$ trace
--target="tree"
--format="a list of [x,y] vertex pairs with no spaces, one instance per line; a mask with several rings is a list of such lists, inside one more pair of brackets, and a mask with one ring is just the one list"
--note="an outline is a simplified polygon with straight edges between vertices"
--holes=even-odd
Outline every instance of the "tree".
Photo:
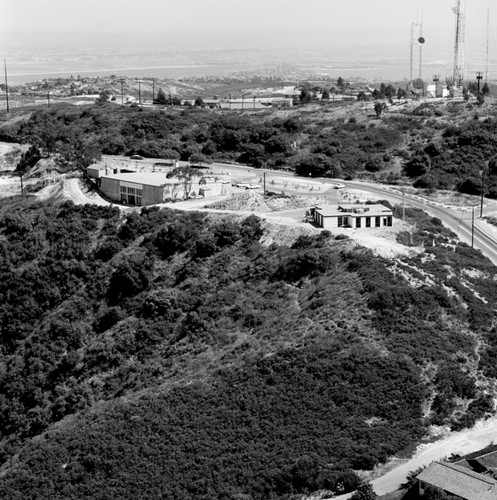
[[400,87],[399,87],[397,91],[397,99],[403,99],[407,97],[407,91],[404,89]]
[[295,160],[296,172],[298,175],[305,176],[320,177],[329,173],[332,168],[332,160],[323,154],[314,154],[312,155],[302,155]]
[[377,102],[376,102],[374,106],[374,110],[378,118],[381,115],[386,108],[386,107],[385,103]]
[[311,101],[312,99],[312,95],[310,91],[306,88],[303,88],[301,91],[300,97],[300,101],[304,103],[307,103]]
[[377,89],[374,89],[372,93],[373,100],[374,99],[384,99],[385,97],[382,91]]
[[322,94],[322,100],[328,100],[330,98],[330,94],[328,89],[324,89],[324,90]]
[[169,178],[176,178],[183,182],[184,190],[184,199],[188,199],[190,194],[194,177],[202,178],[204,174],[200,171],[191,167],[177,167],[168,173],[166,177]]
[[156,98],[154,102],[156,104],[163,105],[167,104],[167,97],[165,93],[162,88],[159,88]]
[[204,101],[203,100],[200,96],[196,98],[194,103],[195,105],[196,106],[200,106],[201,108],[204,104]]
[[389,84],[389,85],[385,87],[384,94],[387,99],[392,99],[396,94],[395,86],[394,88],[393,85]]
[[211,159],[210,161],[204,154],[200,153],[194,153],[190,156],[189,161],[192,166],[195,165],[199,165],[199,166],[206,163],[211,163]]
[[360,91],[357,96],[357,100],[360,101],[364,102],[369,100],[369,97],[364,93],[366,92]]
[[341,93],[342,92],[345,90],[348,85],[348,83],[344,81],[345,80],[341,77],[340,76],[337,80],[337,86]]
[[365,170],[371,172],[376,172],[380,171],[382,167],[382,163],[380,159],[379,158],[371,157],[366,162],[364,166]]
[[376,500],[377,496],[369,482],[365,482],[358,487],[355,493],[351,496],[351,500]]
[[480,106],[485,102],[484,97],[482,93],[479,93],[477,96],[477,105]]
[[103,104],[109,101],[110,97],[110,93],[106,90],[102,90],[99,95],[95,102],[98,104]]
[[484,96],[489,94],[490,90],[487,82],[485,82],[482,87],[481,90],[481,92]]

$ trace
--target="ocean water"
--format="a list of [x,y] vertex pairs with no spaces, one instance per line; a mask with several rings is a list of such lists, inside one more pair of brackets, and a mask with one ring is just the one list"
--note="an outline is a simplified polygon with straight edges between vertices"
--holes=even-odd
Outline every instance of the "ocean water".
[[[95,48],[87,49],[79,47],[70,50],[35,50],[31,48],[20,50],[10,50],[6,58],[9,84],[16,84],[52,78],[76,76],[107,76],[112,74],[120,76],[178,79],[185,77],[222,76],[253,73],[299,79],[314,75],[325,75],[335,78],[342,77],[346,79],[355,78],[376,81],[400,81],[409,79],[411,72],[410,57],[405,47],[369,50],[352,48],[338,51],[303,51],[272,49],[175,50]],[[425,55],[421,69],[423,79],[430,81],[434,75],[439,75],[441,81],[452,75],[452,55],[447,51]],[[472,79],[478,71],[485,72],[484,56],[480,53],[466,68],[466,77]],[[491,60],[488,66],[489,79],[497,79],[497,60]],[[414,79],[419,76],[419,65],[416,56],[413,61],[412,74]]]

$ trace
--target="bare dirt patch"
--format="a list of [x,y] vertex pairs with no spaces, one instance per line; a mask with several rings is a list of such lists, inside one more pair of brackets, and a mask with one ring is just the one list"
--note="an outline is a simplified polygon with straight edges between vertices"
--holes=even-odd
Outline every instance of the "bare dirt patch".
[[413,232],[413,227],[403,221],[395,219],[392,227],[386,227],[370,229],[352,229],[344,230],[343,233],[346,234],[358,244],[372,250],[375,255],[387,258],[394,258],[398,256],[411,256],[424,252],[423,247],[409,247],[402,244],[398,243],[396,239],[399,232],[404,231]]
[[209,208],[221,210],[246,211],[261,213],[265,213],[288,210],[292,210],[301,208],[304,209],[319,201],[306,196],[272,197],[266,197],[254,191],[245,191],[247,192],[237,193],[228,199],[210,204],[206,205],[205,208]]

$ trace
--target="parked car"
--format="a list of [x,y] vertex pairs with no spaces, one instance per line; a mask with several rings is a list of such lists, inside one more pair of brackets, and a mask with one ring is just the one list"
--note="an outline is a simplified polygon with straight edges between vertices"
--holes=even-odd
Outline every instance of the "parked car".
[[143,157],[139,155],[135,154],[136,155],[132,155],[130,158],[134,160],[143,160]]

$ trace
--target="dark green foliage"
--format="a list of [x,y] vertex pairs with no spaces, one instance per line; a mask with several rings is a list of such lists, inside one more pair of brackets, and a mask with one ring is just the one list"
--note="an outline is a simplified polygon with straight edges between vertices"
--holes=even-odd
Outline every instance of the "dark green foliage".
[[[304,146],[308,145],[314,158],[318,158],[322,164],[313,175],[339,176],[343,175],[353,175],[362,168],[367,159],[366,155],[375,154],[384,155],[390,148],[399,144],[402,138],[400,133],[393,127],[384,127],[380,130],[368,129],[352,120],[345,124],[340,122],[328,124],[325,129],[315,127],[314,122],[292,116],[286,119],[274,118],[261,120],[259,116],[252,116],[224,110],[219,112],[205,111],[199,106],[181,110],[171,109],[158,111],[134,107],[111,107],[102,105],[80,108],[61,107],[34,112],[26,122],[9,126],[18,140],[32,144],[45,155],[59,154],[58,160],[62,165],[74,166],[83,169],[101,154],[113,154],[138,155],[154,158],[180,158],[186,161],[192,158],[235,160],[257,167],[286,168],[299,165],[301,159],[289,145],[305,136]],[[155,102],[162,103],[170,101],[160,89]],[[21,162],[21,167],[33,162],[36,158],[32,155]]]
[[[460,429],[492,410],[492,400],[481,392],[467,371],[474,366],[494,377],[497,337],[491,327],[496,290],[491,264],[464,244],[446,248],[454,237],[438,220],[408,209],[405,215],[418,225],[411,244],[426,244],[426,254],[392,264],[360,248],[351,249],[345,241],[335,241],[329,232],[297,238],[292,246],[261,246],[262,221],[253,215],[246,218],[148,208],[122,216],[116,208],[64,205],[42,205],[28,198],[0,202],[0,458],[3,464],[22,450],[12,467],[6,463],[0,483],[0,497],[83,498],[244,498],[279,498],[320,488],[353,490],[359,481],[349,468],[370,468],[421,438],[426,424],[437,421]],[[433,391],[437,394],[429,419],[422,420],[422,406]],[[437,368],[429,380],[422,381],[421,372],[427,362]],[[479,360],[475,357],[476,338],[486,340]],[[463,399],[469,410],[453,415]],[[421,283],[411,288],[409,274]],[[30,441],[48,429],[46,437]]]
[[[421,188],[456,189],[461,192],[472,194],[481,194],[481,173],[485,172],[488,159],[495,157],[497,153],[497,124],[491,120],[479,121],[471,120],[459,126],[449,126],[444,129],[441,143],[428,142],[423,151],[416,151],[405,165],[405,171],[408,176],[416,178],[415,185]],[[485,179],[485,186],[486,194],[491,197],[497,197],[497,178],[490,169]]]
[[[307,492],[320,488],[349,491],[358,485],[358,479],[347,467],[355,463],[357,451],[365,452],[369,439],[382,440],[381,455],[389,453],[395,435],[402,432],[396,417],[389,415],[394,401],[405,407],[414,427],[402,439],[409,440],[408,434],[416,431],[419,411],[410,399],[414,393],[398,391],[393,383],[386,392],[377,390],[386,378],[392,381],[390,370],[394,369],[407,389],[414,388],[418,380],[414,367],[398,359],[386,359],[371,352],[355,350],[346,355],[335,350],[310,348],[300,352],[290,350],[268,359],[234,369],[224,369],[215,376],[212,385],[194,384],[186,388],[171,390],[168,395],[142,397],[133,402],[116,402],[76,419],[77,434],[73,434],[72,425],[49,433],[42,450],[35,447],[24,452],[34,460],[34,475],[44,479],[35,486],[41,496],[53,496],[55,483],[58,495],[67,496],[71,491],[79,498],[88,498],[100,490],[110,495],[152,498],[157,490],[166,498],[216,498],[223,490],[233,494],[249,494],[253,499],[277,498],[288,493]],[[34,487],[29,477],[13,474],[3,479],[0,492],[26,492]],[[372,428],[363,421],[374,414],[386,420]],[[140,466],[146,441],[147,466]],[[74,470],[79,470],[79,481],[72,481]],[[61,462],[70,464],[65,468],[59,467]]]
[[356,492],[351,496],[351,500],[375,500],[377,497],[376,493],[374,493],[373,489],[370,483],[367,482],[362,484],[358,487]]

